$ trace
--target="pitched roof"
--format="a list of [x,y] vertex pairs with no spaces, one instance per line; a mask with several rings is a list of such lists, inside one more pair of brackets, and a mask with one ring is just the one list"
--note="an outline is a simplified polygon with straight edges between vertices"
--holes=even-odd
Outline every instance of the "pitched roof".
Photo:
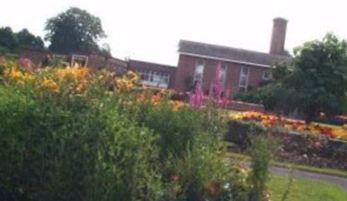
[[175,66],[165,65],[167,64],[161,64],[150,62],[145,61],[135,60],[130,59],[128,62],[129,62],[129,67],[132,68],[141,69],[154,70],[166,72],[172,73],[175,72],[176,68]]
[[268,67],[274,64],[279,63],[284,63],[289,62],[293,59],[289,56],[281,55],[276,55],[254,51],[236,48],[216,45],[190,41],[185,40],[181,40],[179,44],[179,49],[178,51],[182,54],[190,55],[195,56],[200,56],[208,58],[222,60],[236,63],[240,63],[257,66],[264,67]]

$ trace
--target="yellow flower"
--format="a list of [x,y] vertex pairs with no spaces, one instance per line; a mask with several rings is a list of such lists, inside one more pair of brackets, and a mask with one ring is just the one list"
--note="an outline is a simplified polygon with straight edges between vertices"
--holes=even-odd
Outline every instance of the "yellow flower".
[[54,81],[50,79],[44,78],[44,79],[41,84],[41,87],[45,88],[53,92],[57,92],[56,93],[60,91],[59,85]]
[[15,80],[20,80],[18,79],[22,78],[22,72],[15,68],[10,68],[9,70],[8,68],[5,72],[5,76]]
[[126,73],[126,77],[132,82],[136,82],[138,80],[138,76],[135,72],[131,71],[129,71]]

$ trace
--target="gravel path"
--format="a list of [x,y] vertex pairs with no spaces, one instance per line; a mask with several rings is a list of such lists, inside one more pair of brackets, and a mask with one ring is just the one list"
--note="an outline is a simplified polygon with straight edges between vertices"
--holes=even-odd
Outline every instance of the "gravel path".
[[342,186],[346,191],[347,189],[347,178],[329,175],[322,174],[309,172],[300,170],[291,170],[286,168],[276,167],[271,167],[270,170],[271,173],[278,174],[290,174],[291,171],[293,171],[293,176],[297,177],[301,177],[311,179],[333,183]]

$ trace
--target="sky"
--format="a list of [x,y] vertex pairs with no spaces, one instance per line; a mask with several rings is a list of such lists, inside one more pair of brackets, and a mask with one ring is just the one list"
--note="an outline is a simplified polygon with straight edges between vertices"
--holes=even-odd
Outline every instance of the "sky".
[[0,26],[10,26],[15,32],[25,28],[36,35],[45,36],[44,27],[47,19],[55,16],[71,7],[79,7],[100,18],[107,37],[99,43],[109,43],[114,57],[121,58],[128,58],[172,65],[177,65],[178,57],[177,49],[179,40],[183,39],[265,52],[269,51],[272,28],[273,18],[282,17],[288,19],[287,34],[285,48],[289,51],[307,41],[322,38],[326,33],[331,32],[342,38],[347,38],[347,15],[345,3],[341,0],[237,0],[124,0],[0,0]]

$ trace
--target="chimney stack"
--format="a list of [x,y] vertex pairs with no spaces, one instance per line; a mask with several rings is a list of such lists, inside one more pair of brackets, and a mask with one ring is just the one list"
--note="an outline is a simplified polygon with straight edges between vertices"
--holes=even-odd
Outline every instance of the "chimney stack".
[[284,49],[286,32],[287,22],[287,20],[283,18],[278,18],[280,17],[273,19],[273,25],[272,36],[271,41],[270,54],[277,54],[282,55],[280,54],[285,54]]

